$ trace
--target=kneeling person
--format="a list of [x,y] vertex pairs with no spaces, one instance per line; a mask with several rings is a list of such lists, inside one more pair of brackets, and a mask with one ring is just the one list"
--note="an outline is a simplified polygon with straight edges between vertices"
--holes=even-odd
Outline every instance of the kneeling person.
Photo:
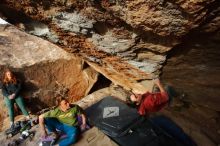
[[57,101],[58,106],[53,110],[47,112],[39,116],[39,122],[43,138],[47,136],[47,132],[45,128],[45,124],[49,132],[53,132],[53,134],[57,135],[57,131],[55,130],[58,130],[66,134],[67,136],[66,138],[62,140],[59,144],[61,146],[68,146],[76,142],[77,138],[78,134],[79,136],[78,121],[77,116],[81,116],[82,118],[82,127],[84,127],[85,129],[86,123],[86,118],[84,114],[82,112],[79,106],[75,105],[70,105],[70,103],[64,98],[58,98]]

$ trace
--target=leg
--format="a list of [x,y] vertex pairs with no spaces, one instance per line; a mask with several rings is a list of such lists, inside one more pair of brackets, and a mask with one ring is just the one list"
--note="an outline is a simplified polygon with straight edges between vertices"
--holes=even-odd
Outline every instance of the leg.
[[79,132],[77,127],[73,126],[70,126],[65,124],[63,125],[63,129],[65,133],[66,135],[67,133],[67,138],[63,139],[59,144],[59,146],[70,146],[70,145],[75,143],[77,139],[78,134]]
[[13,123],[14,123],[14,100],[10,100],[8,97],[4,97],[4,100],[6,105],[8,109],[10,121]]
[[158,116],[151,118],[151,120],[154,124],[158,126],[170,135],[175,139],[176,139],[182,143],[183,144],[187,146],[196,146],[196,144],[182,129],[175,123],[170,119],[166,117],[161,115],[162,116]]
[[56,129],[63,131],[64,131],[63,128],[63,124],[59,122],[56,118],[44,118],[44,122],[46,126],[46,128],[47,128],[49,132],[56,132]]
[[19,96],[15,98],[15,100],[17,104],[21,110],[24,115],[27,116],[29,115],[25,107],[23,97]]
[[68,146],[74,143],[75,143],[75,142],[77,138],[78,132],[78,128],[76,127],[67,125],[60,122],[55,118],[45,118],[44,121],[46,126],[50,133],[51,132],[56,132],[56,128],[57,129],[65,133],[66,135],[67,133],[67,137],[60,142],[59,145],[62,146]]

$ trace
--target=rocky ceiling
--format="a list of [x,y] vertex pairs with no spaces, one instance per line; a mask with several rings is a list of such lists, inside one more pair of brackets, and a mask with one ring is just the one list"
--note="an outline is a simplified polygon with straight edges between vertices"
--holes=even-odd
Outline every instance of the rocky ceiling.
[[67,51],[81,56],[91,66],[101,73],[116,84],[120,85],[128,89],[142,89],[137,82],[141,82],[146,85],[150,85],[150,80],[160,75],[162,67],[166,60],[167,52],[182,41],[188,34],[214,19],[219,12],[219,0],[180,0],[176,1],[168,0],[157,0],[153,1],[147,0],[88,0],[84,1],[78,0],[23,0],[1,0],[0,11],[3,17],[9,22],[30,33],[48,40],[61,47]]

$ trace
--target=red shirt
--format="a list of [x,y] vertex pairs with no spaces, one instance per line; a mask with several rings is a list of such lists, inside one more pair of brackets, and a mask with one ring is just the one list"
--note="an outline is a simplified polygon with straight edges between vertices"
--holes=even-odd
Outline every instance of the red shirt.
[[146,115],[150,113],[151,112],[156,112],[158,111],[165,106],[168,101],[168,94],[166,92],[162,92],[154,93],[146,92],[146,93],[142,95],[142,100],[139,106],[138,111],[140,115]]

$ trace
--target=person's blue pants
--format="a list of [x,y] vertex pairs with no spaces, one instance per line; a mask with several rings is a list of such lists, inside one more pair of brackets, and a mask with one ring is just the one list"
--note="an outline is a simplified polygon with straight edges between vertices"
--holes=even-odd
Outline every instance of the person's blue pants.
[[25,107],[24,101],[23,97],[19,96],[14,99],[9,99],[8,97],[4,97],[4,100],[9,112],[9,117],[11,122],[14,122],[14,103],[16,102],[19,107],[24,115],[27,116],[29,115]]
[[55,118],[45,118],[44,121],[47,128],[50,132],[55,132],[56,130],[56,129],[66,134],[67,136],[66,138],[62,140],[59,144],[59,146],[69,146],[74,143],[76,142],[79,131],[78,133],[78,127],[74,126],[70,126],[66,124],[60,122]]
[[151,118],[150,120],[157,126],[164,130],[167,133],[172,136],[172,137],[180,142],[186,146],[197,146],[197,144],[191,139],[192,138],[188,136],[179,126],[170,119],[169,118],[162,115],[158,116],[156,116]]

